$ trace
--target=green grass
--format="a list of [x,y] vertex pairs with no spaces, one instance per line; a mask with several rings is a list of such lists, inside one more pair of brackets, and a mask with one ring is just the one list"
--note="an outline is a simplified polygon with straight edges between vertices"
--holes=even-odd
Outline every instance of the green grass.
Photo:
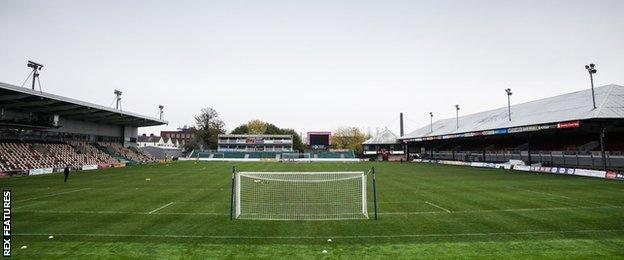
[[[265,163],[237,163],[239,171],[367,171],[372,165],[377,168],[379,220],[313,221],[278,221],[228,220],[231,163],[209,163],[179,162],[168,165],[160,164],[74,173],[66,184],[60,174],[0,179],[1,187],[13,190],[13,256],[32,259],[47,258],[176,258],[180,257],[209,258],[466,258],[624,258],[624,182],[570,176],[538,174],[500,170],[422,164],[374,163],[322,163],[300,164]],[[156,210],[172,202],[169,206]]]

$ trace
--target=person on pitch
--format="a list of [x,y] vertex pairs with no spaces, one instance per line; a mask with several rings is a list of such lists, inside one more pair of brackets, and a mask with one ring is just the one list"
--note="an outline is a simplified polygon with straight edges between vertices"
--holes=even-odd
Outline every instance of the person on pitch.
[[67,182],[70,171],[69,166],[68,164],[64,169],[64,182]]

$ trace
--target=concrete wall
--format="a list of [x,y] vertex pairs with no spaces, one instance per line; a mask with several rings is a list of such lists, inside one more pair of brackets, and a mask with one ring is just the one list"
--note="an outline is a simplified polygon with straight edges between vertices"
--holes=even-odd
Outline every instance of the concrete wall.
[[61,117],[59,121],[62,128],[46,130],[52,132],[57,132],[70,133],[92,135],[102,136],[117,137],[123,137],[123,127],[117,125],[103,124],[74,120]]

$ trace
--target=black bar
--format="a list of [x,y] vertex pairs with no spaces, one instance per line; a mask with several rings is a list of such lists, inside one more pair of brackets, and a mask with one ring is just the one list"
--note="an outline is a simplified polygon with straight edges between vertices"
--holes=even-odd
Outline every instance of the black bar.
[[378,220],[377,200],[376,191],[376,178],[375,169],[376,168],[372,167],[372,174],[373,190],[374,206],[375,220]]
[[232,170],[231,187],[230,206],[230,220],[233,220],[233,212],[234,196],[235,187],[234,189],[235,182],[236,168],[236,166],[232,166]]

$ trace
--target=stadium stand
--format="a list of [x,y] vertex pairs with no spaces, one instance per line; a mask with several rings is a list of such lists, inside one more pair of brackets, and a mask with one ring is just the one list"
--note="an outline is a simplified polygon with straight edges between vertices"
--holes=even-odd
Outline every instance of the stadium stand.
[[453,118],[440,120],[416,130],[398,139],[407,143],[409,155],[413,158],[475,162],[502,163],[511,160],[521,160],[528,164],[540,164],[546,166],[621,170],[624,166],[624,87],[617,85],[608,85],[595,88],[597,108],[593,109],[591,90],[584,90],[510,106],[511,121],[506,107]]
[[148,153],[137,149],[138,127],[153,126],[167,124],[165,120],[154,118],[57,95],[0,82],[0,177],[18,174],[45,174],[59,171],[59,169],[68,166],[81,169],[94,169],[113,166],[120,167],[126,165],[119,162],[141,163],[154,162],[155,158]]
[[[208,158],[210,159],[215,158],[238,159],[280,159],[284,152],[272,152],[266,151],[262,152],[254,151],[242,152],[202,151],[199,152],[195,151],[188,157],[193,158]],[[310,150],[304,152],[310,154],[311,158],[322,159],[351,159],[355,158],[354,150],[333,150],[329,151],[319,150]]]

